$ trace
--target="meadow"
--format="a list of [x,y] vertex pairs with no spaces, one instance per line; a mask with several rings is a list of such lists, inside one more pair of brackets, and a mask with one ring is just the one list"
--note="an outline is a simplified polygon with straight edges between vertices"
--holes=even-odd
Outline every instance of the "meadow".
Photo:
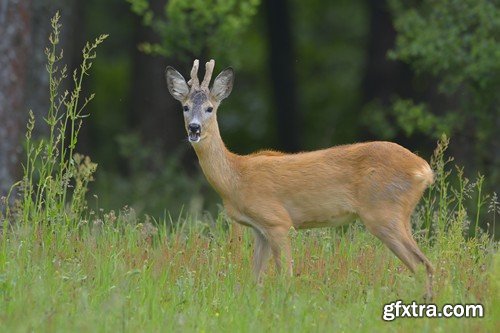
[[79,228],[62,225],[35,228],[31,225],[18,225],[3,236],[0,264],[0,330],[4,332],[113,332],[160,331],[165,332],[256,331],[290,332],[319,331],[417,331],[492,332],[498,329],[500,311],[499,292],[500,259],[492,242],[488,237],[464,238],[458,223],[431,244],[422,238],[418,241],[436,268],[434,288],[436,304],[455,303],[482,303],[485,308],[485,318],[435,319],[396,319],[390,323],[382,320],[383,304],[398,300],[423,302],[424,281],[411,275],[392,253],[358,223],[341,230],[329,229],[292,233],[296,275],[292,278],[283,278],[270,268],[262,286],[256,285],[251,274],[251,232],[237,233],[221,213],[215,221],[188,218],[172,223],[164,220],[156,226],[149,221],[140,223],[130,208],[117,214],[95,214]]
[[102,36],[84,47],[82,65],[72,76],[75,87],[70,92],[59,94],[59,85],[67,75],[57,48],[59,27],[57,14],[52,21],[54,30],[47,53],[52,105],[45,119],[49,137],[39,140],[31,137],[36,120],[31,116],[27,127],[23,178],[3,200],[0,258],[0,332],[203,332],[222,331],[251,332],[255,331],[294,332],[354,331],[493,332],[500,328],[500,259],[492,232],[499,210],[498,197],[483,193],[484,177],[469,181],[445,154],[449,140],[444,137],[439,141],[431,163],[436,175],[436,182],[426,193],[412,220],[417,241],[435,268],[433,302],[437,304],[481,303],[485,310],[484,318],[402,318],[389,322],[382,321],[383,305],[398,300],[423,302],[424,280],[422,274],[412,275],[380,241],[368,233],[359,222],[342,228],[301,231],[290,230],[295,268],[293,278],[278,275],[270,264],[262,285],[256,284],[251,274],[252,234],[233,225],[222,211],[216,216],[205,214],[158,218],[138,215],[128,206],[117,212],[89,207],[88,185],[97,166],[86,157],[75,153],[79,130],[85,117],[84,107],[93,97],[80,97],[83,78],[88,74],[98,46],[107,36]]

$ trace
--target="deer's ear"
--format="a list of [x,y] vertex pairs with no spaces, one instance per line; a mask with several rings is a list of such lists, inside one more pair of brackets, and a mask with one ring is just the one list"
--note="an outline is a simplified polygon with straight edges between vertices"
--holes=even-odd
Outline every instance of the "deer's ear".
[[228,67],[221,72],[216,78],[210,93],[215,100],[219,102],[228,97],[232,90],[233,86],[234,76],[234,72],[232,68]]
[[165,73],[168,89],[171,95],[177,100],[182,101],[186,98],[189,93],[189,88],[183,76],[176,70],[172,67],[168,66],[166,69]]

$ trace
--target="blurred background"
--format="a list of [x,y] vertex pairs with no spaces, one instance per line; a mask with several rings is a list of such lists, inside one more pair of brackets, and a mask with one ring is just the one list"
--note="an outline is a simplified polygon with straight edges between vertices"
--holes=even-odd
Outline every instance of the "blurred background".
[[[236,78],[232,94],[220,107],[218,117],[223,139],[231,151],[243,154],[267,148],[293,152],[369,140],[389,140],[399,143],[429,160],[438,138],[444,133],[451,137],[449,153],[470,178],[480,173],[485,175],[487,192],[500,191],[500,6],[498,1],[468,0],[375,1],[363,0],[272,0],[169,0],[39,0],[31,1],[1,0],[0,5],[0,170],[0,189],[3,196],[19,175],[23,154],[22,143],[28,111],[32,109],[40,125],[49,105],[44,51],[50,31],[50,19],[58,9],[62,17],[62,44],[65,62],[71,69],[80,64],[83,44],[103,33],[111,35],[98,50],[85,91],[97,93],[87,110],[91,117],[85,119],[77,149],[99,164],[89,199],[94,206],[108,210],[130,205],[139,213],[160,217],[170,214],[175,218],[180,212],[217,212],[219,200],[202,175],[194,153],[186,139],[180,104],[169,95],[164,78],[164,68],[171,64],[187,78],[194,57],[203,63],[211,58],[216,59],[216,73],[228,66],[235,68]],[[38,136],[44,136],[44,126],[37,126],[35,131]]]

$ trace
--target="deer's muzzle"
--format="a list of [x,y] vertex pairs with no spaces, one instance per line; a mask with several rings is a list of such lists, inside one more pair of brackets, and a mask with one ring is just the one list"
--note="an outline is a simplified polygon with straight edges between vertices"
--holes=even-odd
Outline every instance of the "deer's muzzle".
[[201,137],[201,125],[196,123],[190,123],[188,126],[188,138],[190,142],[199,142]]

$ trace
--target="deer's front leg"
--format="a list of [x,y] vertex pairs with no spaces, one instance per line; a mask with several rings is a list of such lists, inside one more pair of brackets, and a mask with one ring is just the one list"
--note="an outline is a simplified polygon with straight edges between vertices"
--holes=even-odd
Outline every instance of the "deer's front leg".
[[285,273],[290,276],[293,276],[293,262],[291,250],[291,244],[290,240],[288,236],[288,228],[278,227],[273,229],[269,230],[269,240],[278,273],[282,271],[282,267],[284,266],[286,270]]
[[256,279],[259,284],[262,283],[262,273],[265,268],[270,255],[271,249],[269,241],[265,237],[260,231],[254,229],[254,245],[253,268],[253,272]]

